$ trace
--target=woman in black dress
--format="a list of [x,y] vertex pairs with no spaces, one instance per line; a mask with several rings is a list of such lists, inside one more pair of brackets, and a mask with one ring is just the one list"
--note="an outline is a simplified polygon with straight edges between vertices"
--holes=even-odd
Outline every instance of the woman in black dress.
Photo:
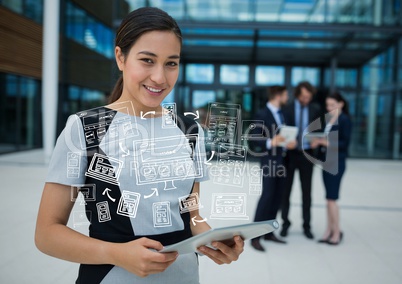
[[324,157],[323,168],[323,179],[326,192],[327,208],[327,227],[322,239],[319,240],[320,243],[327,243],[333,245],[337,245],[341,242],[343,235],[339,223],[339,209],[337,202],[339,195],[341,180],[346,169],[346,159],[348,155],[348,148],[350,140],[352,125],[348,110],[348,105],[346,101],[339,92],[329,95],[326,99],[326,106],[328,113],[326,121],[326,126],[324,131],[327,135],[327,138],[320,138],[312,140],[312,148],[320,147],[322,156]]

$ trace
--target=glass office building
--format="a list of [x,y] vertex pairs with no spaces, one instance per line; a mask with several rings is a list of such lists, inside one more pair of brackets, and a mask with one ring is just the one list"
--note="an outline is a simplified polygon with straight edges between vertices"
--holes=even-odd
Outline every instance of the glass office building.
[[[203,111],[210,101],[242,104],[242,119],[251,119],[253,112],[266,102],[266,87],[275,84],[285,84],[291,92],[297,83],[303,80],[309,80],[319,90],[315,100],[322,104],[330,91],[339,90],[345,95],[349,103],[354,126],[350,153],[352,157],[402,159],[402,0],[172,0],[156,0],[96,1],[97,5],[87,0],[61,0],[60,27],[61,38],[60,47],[58,131],[62,128],[69,113],[104,103],[118,74],[113,58],[113,43],[114,31],[124,14],[133,9],[144,6],[154,6],[164,9],[177,20],[182,29],[184,40],[179,81],[172,93],[166,98],[166,102],[176,102],[179,111]],[[40,45],[42,33],[42,1],[16,0],[0,0],[0,30],[2,37],[0,60],[0,102],[1,116],[0,153],[42,147],[41,128],[41,97],[41,70]],[[27,41],[35,53],[28,59],[8,42],[26,46]],[[21,28],[8,25],[10,17],[22,26],[32,27],[29,35]]]

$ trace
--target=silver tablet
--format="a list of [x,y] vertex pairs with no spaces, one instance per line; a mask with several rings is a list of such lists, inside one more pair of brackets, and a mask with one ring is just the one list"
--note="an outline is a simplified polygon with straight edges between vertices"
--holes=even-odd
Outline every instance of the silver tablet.
[[234,244],[233,237],[238,235],[242,237],[244,240],[257,237],[271,232],[279,228],[279,223],[275,220],[271,220],[267,221],[263,221],[227,227],[219,228],[215,228],[172,245],[165,246],[160,252],[172,252],[176,251],[180,254],[190,253],[197,252],[197,248],[203,245],[211,247],[211,243],[215,241],[223,242],[229,246]]

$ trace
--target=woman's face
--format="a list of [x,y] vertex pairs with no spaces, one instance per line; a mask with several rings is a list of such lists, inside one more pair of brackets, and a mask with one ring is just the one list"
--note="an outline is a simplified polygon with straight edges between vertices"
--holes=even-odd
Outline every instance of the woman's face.
[[122,55],[120,47],[116,47],[115,52],[116,60],[119,68],[123,73],[123,81],[124,83],[123,90],[120,100],[124,101],[129,100],[133,102],[134,106],[137,111],[143,111],[156,110],[164,99],[171,91],[177,80],[179,72],[179,64],[181,47],[180,42],[176,35],[172,32],[168,31],[152,31],[144,34],[134,44],[126,57]]
[[332,98],[327,98],[326,101],[326,108],[328,112],[332,112],[336,110],[338,110],[340,113],[343,107],[343,102],[339,102],[336,100]]

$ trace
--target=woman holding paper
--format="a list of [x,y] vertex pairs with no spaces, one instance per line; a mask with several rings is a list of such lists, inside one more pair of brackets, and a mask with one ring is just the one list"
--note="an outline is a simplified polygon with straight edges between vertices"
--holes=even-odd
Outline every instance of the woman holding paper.
[[327,138],[317,138],[312,140],[311,144],[312,148],[320,147],[325,162],[323,164],[323,179],[326,192],[327,206],[327,228],[322,238],[318,242],[333,245],[337,245],[342,241],[343,233],[340,228],[339,221],[339,209],[337,202],[339,195],[340,186],[343,175],[346,169],[346,159],[348,155],[348,148],[350,140],[352,125],[348,109],[348,105],[346,101],[339,92],[329,95],[326,99],[326,107],[329,114],[327,115],[328,119],[324,132],[327,134]]

